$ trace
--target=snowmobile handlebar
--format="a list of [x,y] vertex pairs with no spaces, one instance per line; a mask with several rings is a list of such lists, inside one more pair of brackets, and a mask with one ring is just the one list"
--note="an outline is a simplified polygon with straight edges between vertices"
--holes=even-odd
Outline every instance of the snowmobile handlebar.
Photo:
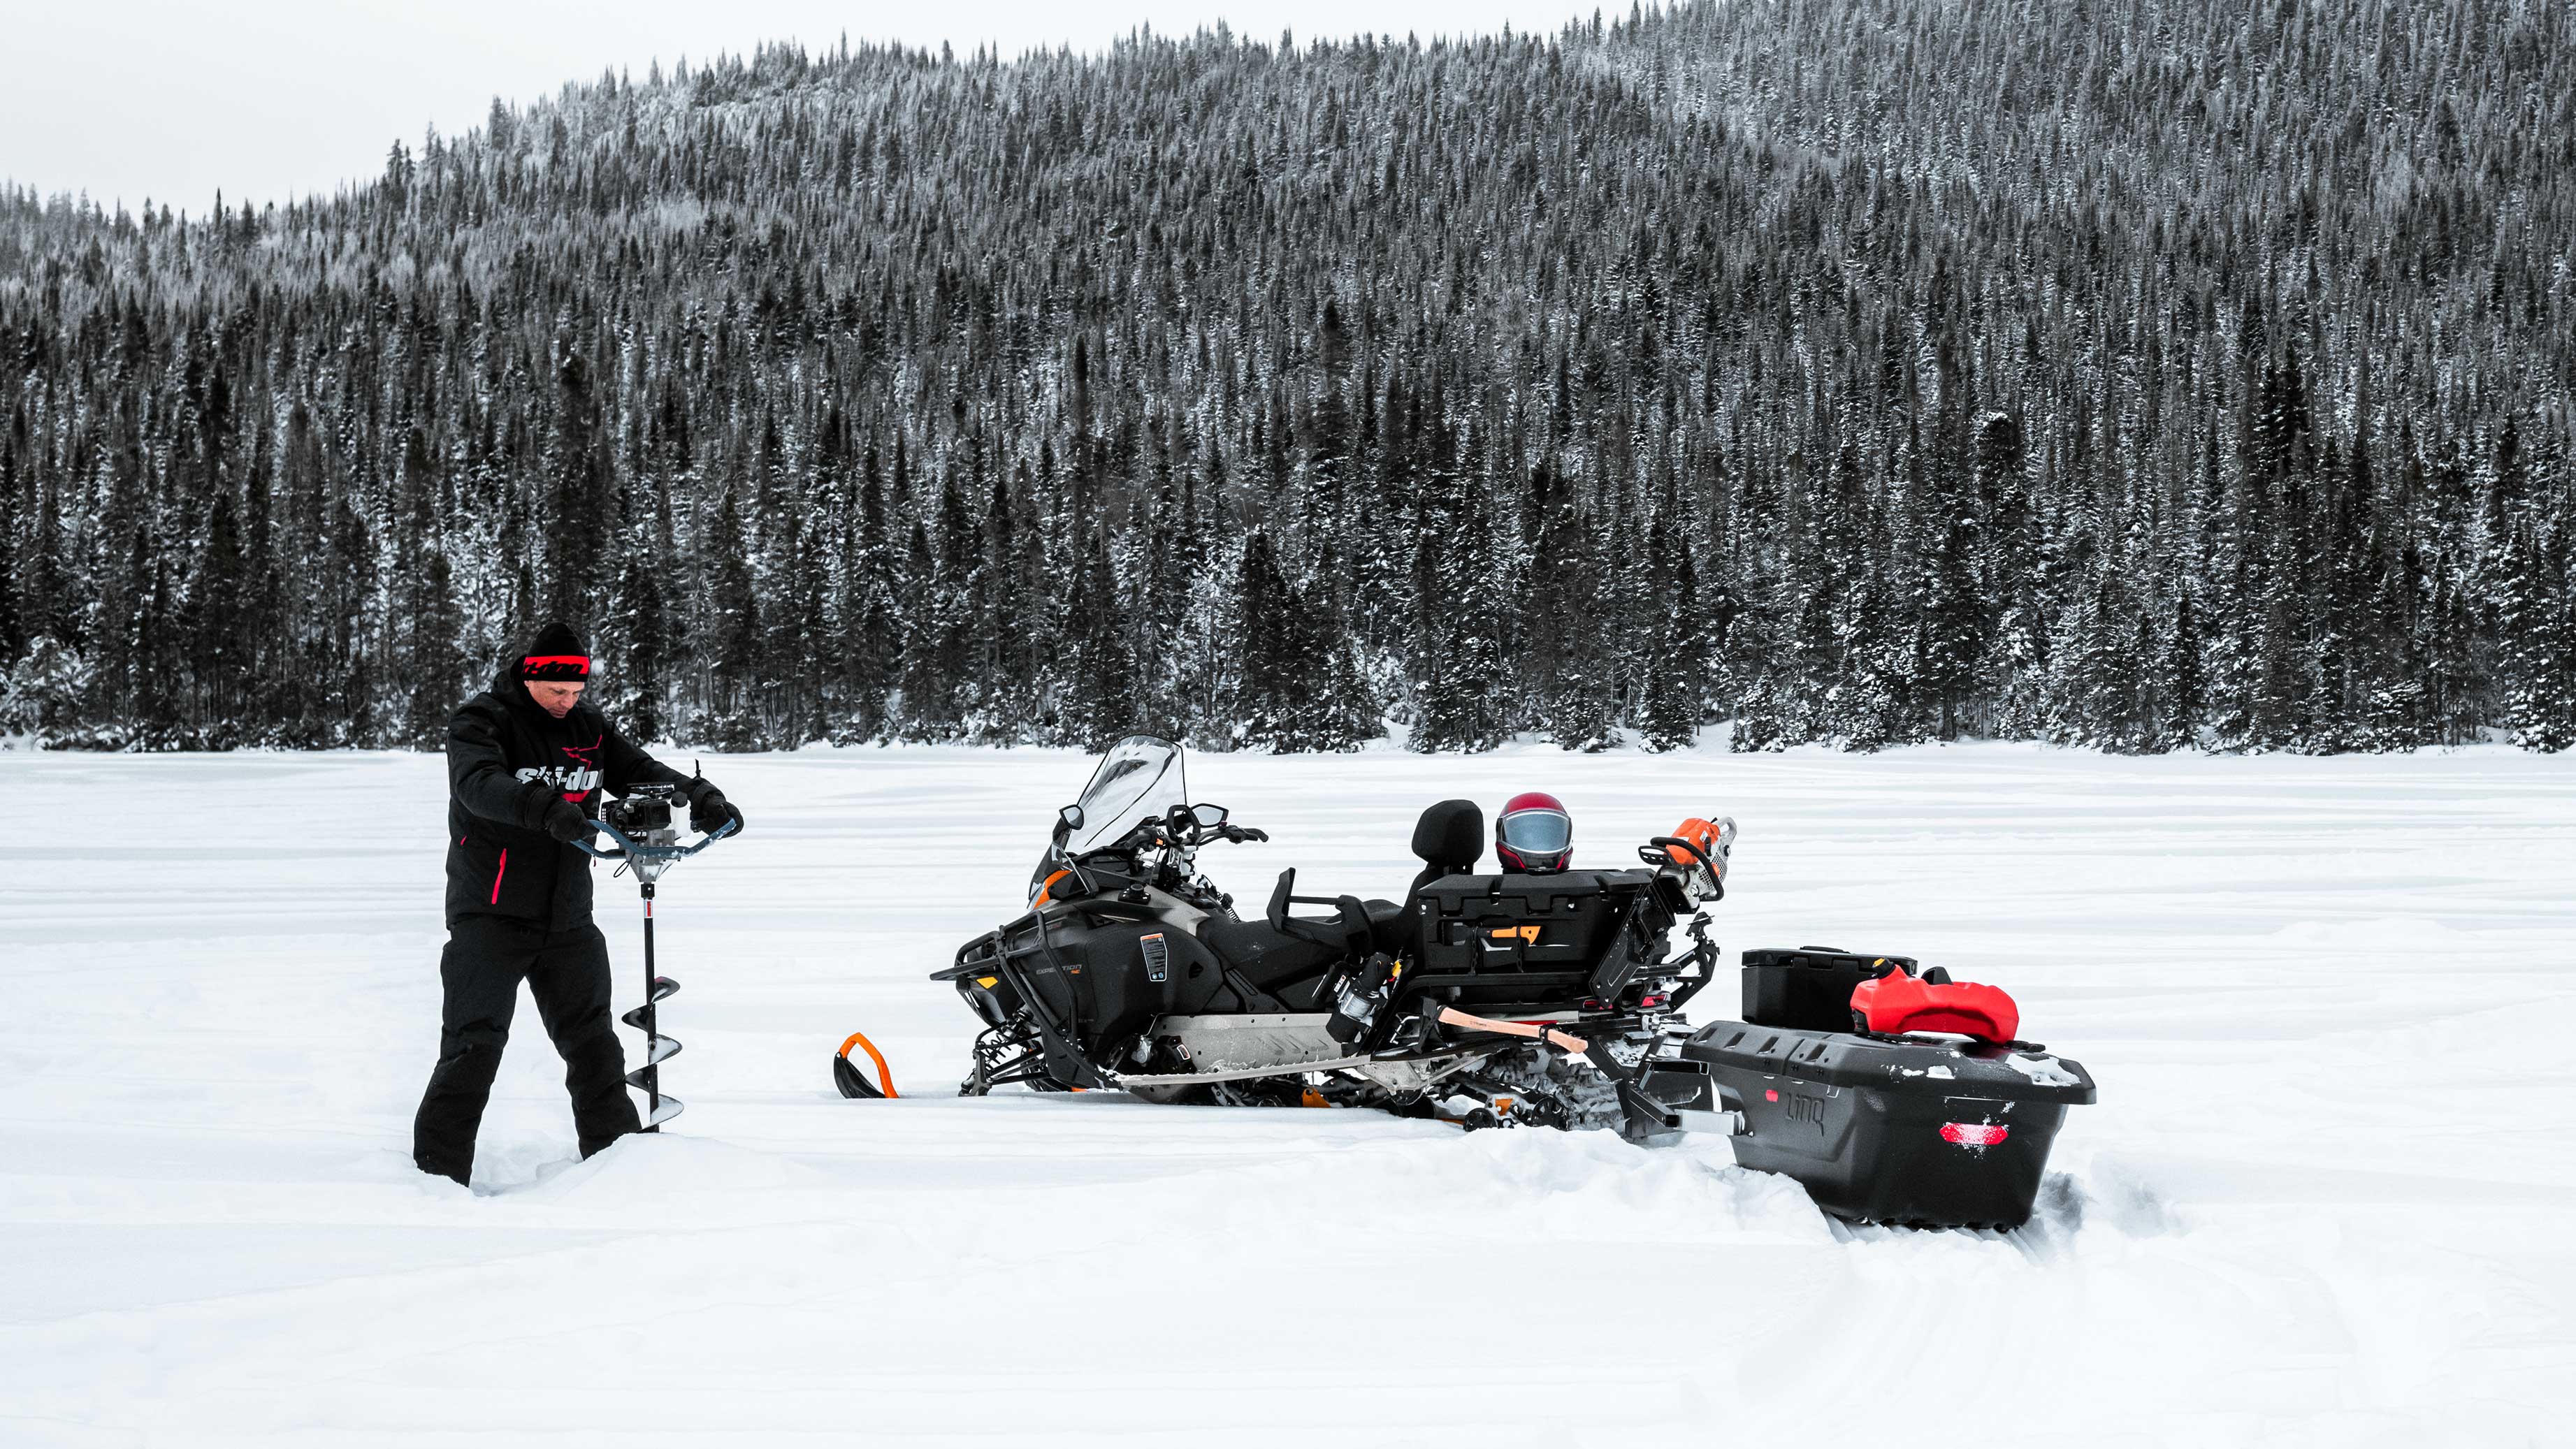
[[1185,810],[1175,810],[1171,816],[1148,816],[1141,818],[1128,834],[1107,848],[1113,851],[1136,852],[1182,848],[1193,850],[1202,845],[1220,840],[1232,843],[1265,842],[1269,839],[1267,832],[1256,827],[1243,827],[1224,820],[1213,824],[1201,824],[1188,818]]
[[584,838],[570,842],[584,852],[602,861],[676,861],[693,855],[735,831],[735,821],[728,820],[696,842],[686,845],[656,845],[639,843],[605,821],[593,820],[593,824],[599,832],[612,838],[621,849],[603,850]]

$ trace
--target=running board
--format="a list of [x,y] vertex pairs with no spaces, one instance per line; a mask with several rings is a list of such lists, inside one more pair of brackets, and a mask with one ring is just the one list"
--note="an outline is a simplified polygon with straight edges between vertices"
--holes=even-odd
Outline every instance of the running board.
[[1116,1089],[1177,1087],[1331,1072],[1351,1073],[1392,1091],[1417,1091],[1428,1087],[1492,1055],[1492,1048],[1462,1046],[1425,1053],[1388,1056],[1355,1055],[1188,1073],[1148,1074],[1103,1073]]
[[1371,1062],[1367,1056],[1342,1057],[1191,1073],[1148,1074],[1107,1073],[1113,1086],[1123,1090],[1137,1087],[1154,1088],[1209,1084],[1339,1070],[1354,1070]]

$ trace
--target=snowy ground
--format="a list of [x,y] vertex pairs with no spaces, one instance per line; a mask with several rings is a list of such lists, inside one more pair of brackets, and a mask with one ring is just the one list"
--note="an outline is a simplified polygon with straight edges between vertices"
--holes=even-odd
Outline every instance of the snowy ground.
[[[1120,1098],[954,1100],[971,1018],[926,972],[1012,907],[1051,808],[1075,793],[1084,764],[1059,753],[869,750],[708,761],[752,826],[666,881],[661,923],[682,1120],[576,1166],[556,1062],[524,1005],[470,1193],[410,1169],[408,1119],[435,1050],[441,779],[428,756],[0,757],[0,1208],[0,1444],[848,1443],[1177,1446],[2033,1443],[2388,1446],[2565,1444],[2576,1431],[2576,1256],[2563,1223],[2576,1180],[2576,1073],[2562,1047],[2576,1002],[2576,762],[2488,750],[2400,759],[2108,759],[1993,745],[1889,756],[1195,758],[1193,786],[1276,840],[1211,852],[1217,879],[1255,897],[1285,863],[1315,886],[1395,893],[1412,814],[1436,796],[1552,788],[1577,812],[1579,859],[1610,863],[1687,813],[1734,812],[1744,825],[1719,936],[1730,948],[1815,942],[1904,951],[2015,992],[2030,1034],[2087,1063],[2103,1087],[2060,1137],[2051,1214],[2016,1238],[1836,1230],[1785,1180],[1735,1170],[1722,1140],[1640,1151],[1603,1134],[1463,1133],[1364,1113],[1156,1108]],[[827,1054],[860,1025],[889,1050],[904,1101],[861,1104],[832,1095]],[[601,882],[626,1004],[640,975],[632,890]]]

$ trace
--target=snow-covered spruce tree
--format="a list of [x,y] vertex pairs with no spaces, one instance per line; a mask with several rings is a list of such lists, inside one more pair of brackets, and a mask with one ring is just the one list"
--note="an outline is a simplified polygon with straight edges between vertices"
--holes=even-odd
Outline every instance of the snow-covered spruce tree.
[[[396,552],[399,645],[393,675],[407,689],[400,738],[418,748],[434,748],[443,743],[447,718],[467,694],[468,665],[458,646],[463,624],[438,510],[439,476],[424,433],[413,427],[407,436],[399,479],[399,522]],[[237,602],[216,603],[211,590],[207,601],[208,613],[240,614]],[[222,650],[226,647],[209,638],[203,647]],[[237,572],[243,564],[237,556],[228,567]],[[224,593],[237,598],[238,584]]]
[[2505,687],[2504,718],[2515,742],[2529,749],[2554,753],[2576,744],[2576,624],[2564,602],[2571,596],[2569,530],[2562,522],[2527,512],[2509,524],[2497,569],[2501,579],[2497,613]]
[[1168,730],[1168,724],[1152,719],[1141,693],[1140,670],[1124,619],[1130,604],[1119,584],[1107,540],[1095,536],[1083,557],[1069,601],[1064,636],[1072,644],[1060,714],[1068,743],[1095,750],[1139,730]]
[[1705,636],[1692,539],[1683,516],[1677,484],[1668,472],[1649,529],[1645,579],[1653,613],[1649,616],[1650,640],[1639,719],[1640,741],[1648,750],[1660,752],[1685,747],[1694,742],[1704,711],[1703,681]]
[[751,709],[750,693],[762,635],[760,609],[753,588],[735,491],[730,478],[699,541],[706,593],[697,658],[704,663],[704,678],[699,693],[701,717],[688,723],[688,733],[718,748],[751,748],[763,740],[759,724]]
[[618,642],[618,652],[610,656],[616,673],[610,680],[613,717],[628,735],[645,742],[671,737],[669,661],[673,652],[673,625],[666,584],[673,567],[667,505],[656,480],[629,479],[625,526],[620,529],[616,580],[612,584],[608,631]]
[[1973,709],[1979,665],[1987,659],[1990,609],[1979,574],[1988,551],[1983,535],[1978,478],[1961,450],[1938,458],[1924,472],[1925,495],[1918,504],[1922,520],[1916,605],[1915,692],[1931,715],[1934,733],[1942,740],[1958,739]]
[[1468,473],[1457,430],[1447,419],[1437,393],[1428,402],[1424,461],[1415,478],[1414,633],[1411,650],[1415,719],[1411,747],[1426,752],[1489,749],[1504,736],[1501,625],[1494,553],[1494,518],[1487,481]]
[[558,392],[548,461],[549,489],[542,525],[544,551],[539,612],[547,618],[576,623],[592,618],[605,596],[604,581],[617,559],[610,545],[609,526],[615,517],[609,463],[601,433],[601,411],[590,363],[570,338],[564,339],[554,373]]
[[24,410],[17,411],[14,429],[0,428],[0,670],[19,657],[27,638],[19,605],[18,564],[23,552],[33,552],[20,545],[19,534],[33,530],[18,458],[24,441]]
[[[204,743],[219,748],[243,742],[237,732],[249,715],[253,655],[248,606],[253,589],[242,526],[232,490],[218,482],[187,596],[187,673],[196,683],[190,718],[214,722],[204,732]],[[434,611],[445,581],[443,556],[419,565],[430,576],[423,581],[421,599]]]

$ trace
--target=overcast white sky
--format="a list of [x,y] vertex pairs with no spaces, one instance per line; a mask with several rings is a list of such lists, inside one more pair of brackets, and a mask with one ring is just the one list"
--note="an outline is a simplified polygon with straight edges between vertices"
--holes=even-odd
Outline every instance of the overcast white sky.
[[145,198],[202,216],[219,187],[230,204],[330,191],[340,182],[374,176],[396,137],[416,146],[427,125],[451,134],[479,124],[495,94],[522,101],[619,65],[641,78],[649,61],[747,51],[762,40],[797,39],[816,49],[848,37],[958,47],[997,42],[1007,55],[1038,45],[1096,49],[1140,23],[1177,35],[1223,19],[1242,35],[1273,40],[1285,25],[1301,40],[1363,32],[1431,36],[1513,28],[1549,31],[1594,9],[1595,0],[976,0],[898,5],[791,0],[449,0],[428,4],[351,0],[0,0],[0,179],[138,208]]

